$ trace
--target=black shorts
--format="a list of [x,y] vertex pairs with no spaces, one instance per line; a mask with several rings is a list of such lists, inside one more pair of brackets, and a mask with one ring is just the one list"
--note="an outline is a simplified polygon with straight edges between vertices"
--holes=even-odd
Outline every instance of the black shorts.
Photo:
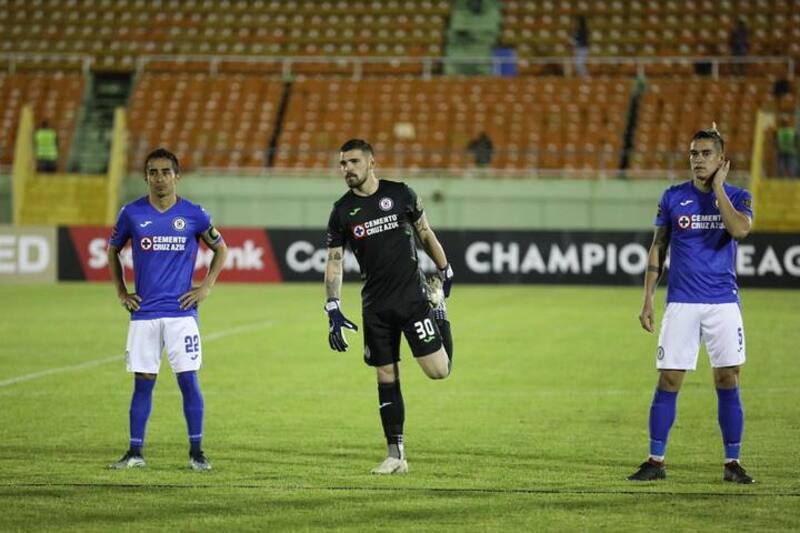
[[364,360],[366,364],[377,367],[394,363],[400,360],[400,336],[402,332],[405,336],[414,357],[426,356],[439,350],[442,346],[442,337],[429,304],[425,301],[400,310],[390,309],[374,312],[365,309],[362,316],[364,331]]

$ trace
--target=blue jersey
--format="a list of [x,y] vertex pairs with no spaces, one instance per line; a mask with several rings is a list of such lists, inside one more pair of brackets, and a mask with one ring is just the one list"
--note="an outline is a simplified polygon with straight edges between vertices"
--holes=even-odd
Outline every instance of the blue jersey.
[[124,206],[120,212],[109,243],[120,249],[131,239],[136,292],[142,299],[139,311],[132,311],[132,320],[146,320],[164,317],[197,316],[197,308],[182,310],[178,298],[192,288],[192,278],[200,234],[211,228],[211,219],[201,206],[179,197],[176,204],[163,213],[153,207],[146,196]]
[[[735,270],[737,244],[723,224],[714,192],[702,192],[690,181],[669,188],[663,193],[654,225],[668,228],[670,235],[670,257],[667,302],[694,303],[730,303],[739,301]],[[724,183],[724,189],[735,209],[753,218],[752,199],[748,191]]]

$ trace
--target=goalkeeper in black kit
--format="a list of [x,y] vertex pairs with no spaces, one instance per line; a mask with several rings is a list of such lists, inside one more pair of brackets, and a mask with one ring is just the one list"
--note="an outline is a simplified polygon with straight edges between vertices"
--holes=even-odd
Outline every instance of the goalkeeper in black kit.
[[[325,307],[329,320],[329,342],[332,349],[344,352],[349,347],[342,329],[357,331],[358,327],[343,316],[340,299],[343,271],[344,246],[349,246],[358,261],[363,282],[362,301],[364,337],[364,361],[377,371],[379,408],[388,451],[386,459],[372,470],[372,474],[402,474],[408,471],[403,439],[404,403],[399,380],[400,338],[403,333],[415,358],[426,375],[432,379],[444,379],[450,374],[453,350],[451,333],[444,300],[449,296],[453,273],[442,247],[428,223],[421,202],[413,190],[403,183],[379,179],[375,175],[375,164],[372,147],[365,140],[351,139],[340,148],[340,168],[349,189],[333,206],[327,230],[327,259],[325,278],[327,301]],[[426,282],[418,263],[416,237],[437,266],[439,273]]]

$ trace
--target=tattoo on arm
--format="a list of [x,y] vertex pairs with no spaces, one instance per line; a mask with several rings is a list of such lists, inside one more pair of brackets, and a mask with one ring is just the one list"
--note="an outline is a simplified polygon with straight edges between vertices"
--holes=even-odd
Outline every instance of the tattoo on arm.
[[340,298],[343,272],[342,265],[343,254],[341,249],[329,250],[328,257],[328,261],[326,266],[325,275],[326,296],[328,299],[333,298]]
[[666,255],[670,240],[670,230],[665,226],[661,226],[656,229],[653,240],[653,245],[658,251],[658,256],[659,268],[662,266],[666,258]]
[[430,233],[430,227],[424,215],[414,223],[414,227],[421,242],[425,242],[428,237]]

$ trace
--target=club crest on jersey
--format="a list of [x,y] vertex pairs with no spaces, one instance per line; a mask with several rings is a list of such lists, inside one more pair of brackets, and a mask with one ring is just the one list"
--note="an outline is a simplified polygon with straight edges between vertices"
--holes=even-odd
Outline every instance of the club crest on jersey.
[[152,239],[148,237],[143,237],[140,242],[140,247],[144,250],[148,250],[152,249]]
[[172,222],[173,228],[178,231],[180,231],[184,230],[186,226],[186,222],[183,218],[179,217],[176,217]]
[[688,229],[691,223],[690,217],[686,215],[683,215],[678,218],[678,226],[682,229]]
[[382,197],[379,202],[379,206],[381,210],[386,212],[390,211],[393,207],[393,202],[391,198],[387,197]]
[[352,227],[352,231],[353,235],[356,239],[361,239],[365,237],[366,235],[366,230],[362,224],[357,224]]

